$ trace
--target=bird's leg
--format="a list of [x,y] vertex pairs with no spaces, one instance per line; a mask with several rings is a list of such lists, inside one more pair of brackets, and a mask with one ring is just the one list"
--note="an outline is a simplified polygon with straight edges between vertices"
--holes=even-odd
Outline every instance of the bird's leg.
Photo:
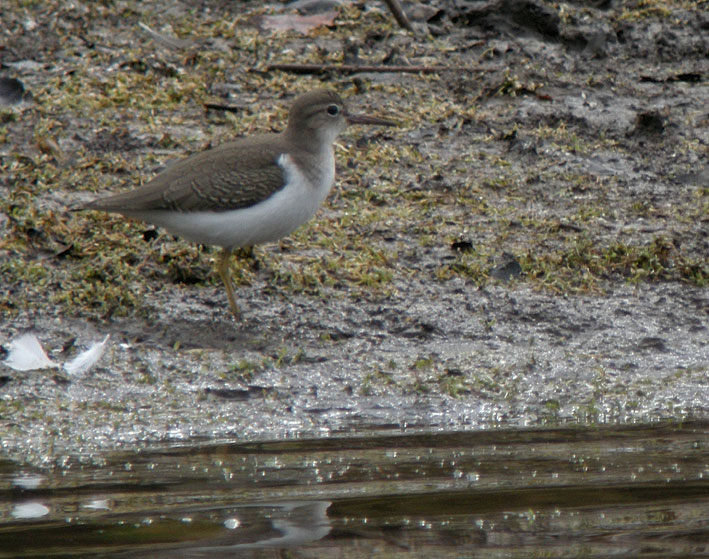
[[224,248],[221,253],[218,265],[218,272],[225,286],[230,307],[236,319],[240,319],[240,312],[236,304],[232,285],[230,277],[229,266],[229,262],[232,252],[229,248]]

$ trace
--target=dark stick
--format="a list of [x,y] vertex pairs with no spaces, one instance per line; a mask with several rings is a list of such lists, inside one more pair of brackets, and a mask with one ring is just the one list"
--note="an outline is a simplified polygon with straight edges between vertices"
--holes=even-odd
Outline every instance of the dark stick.
[[308,64],[284,63],[282,64],[272,64],[267,67],[267,71],[278,70],[301,74],[315,74],[325,72],[354,73],[366,72],[387,73],[385,72],[402,73],[433,73],[447,71],[496,71],[500,68],[475,68],[440,66],[415,66],[403,65],[379,66],[359,65],[337,64]]
[[385,2],[389,8],[393,15],[396,20],[400,26],[410,31],[414,31],[412,26],[402,8],[398,0],[385,0]]

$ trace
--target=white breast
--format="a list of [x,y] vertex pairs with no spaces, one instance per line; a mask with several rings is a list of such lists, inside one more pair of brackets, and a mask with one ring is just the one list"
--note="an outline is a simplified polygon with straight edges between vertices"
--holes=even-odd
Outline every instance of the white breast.
[[221,212],[176,212],[154,211],[125,213],[130,216],[165,228],[172,233],[196,243],[226,247],[231,249],[274,241],[289,234],[313,216],[326,198],[334,182],[335,164],[333,149],[328,145],[324,157],[325,165],[317,183],[311,182],[293,162],[289,155],[283,153],[278,160],[278,164],[285,170],[286,186],[265,200],[252,207]]

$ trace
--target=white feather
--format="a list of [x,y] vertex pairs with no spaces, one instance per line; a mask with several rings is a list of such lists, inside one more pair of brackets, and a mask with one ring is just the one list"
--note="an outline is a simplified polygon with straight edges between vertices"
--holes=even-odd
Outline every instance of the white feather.
[[[59,363],[51,360],[47,355],[35,334],[24,334],[11,341],[9,349],[9,354],[3,364],[17,371],[26,371],[60,367]],[[85,373],[98,362],[104,353],[110,336],[106,335],[102,342],[95,343],[87,350],[81,353],[70,361],[64,364],[62,368],[70,375],[79,375]]]
[[15,371],[23,371],[34,370],[59,367],[59,364],[49,359],[36,336],[33,334],[25,334],[16,338],[10,342],[9,354],[4,363]]
[[87,350],[81,353],[71,360],[63,365],[63,369],[70,375],[83,375],[95,365],[103,355],[107,347],[107,345],[110,335],[106,335],[102,342],[95,343]]

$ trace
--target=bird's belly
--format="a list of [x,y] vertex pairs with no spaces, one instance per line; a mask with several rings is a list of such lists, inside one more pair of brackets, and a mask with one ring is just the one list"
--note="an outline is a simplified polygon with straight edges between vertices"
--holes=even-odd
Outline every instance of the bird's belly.
[[174,234],[196,243],[219,246],[233,249],[277,240],[289,234],[314,215],[329,191],[332,184],[313,185],[298,173],[289,173],[288,185],[265,200],[251,207],[225,211],[171,212],[162,210],[126,213],[126,215],[163,227]]

